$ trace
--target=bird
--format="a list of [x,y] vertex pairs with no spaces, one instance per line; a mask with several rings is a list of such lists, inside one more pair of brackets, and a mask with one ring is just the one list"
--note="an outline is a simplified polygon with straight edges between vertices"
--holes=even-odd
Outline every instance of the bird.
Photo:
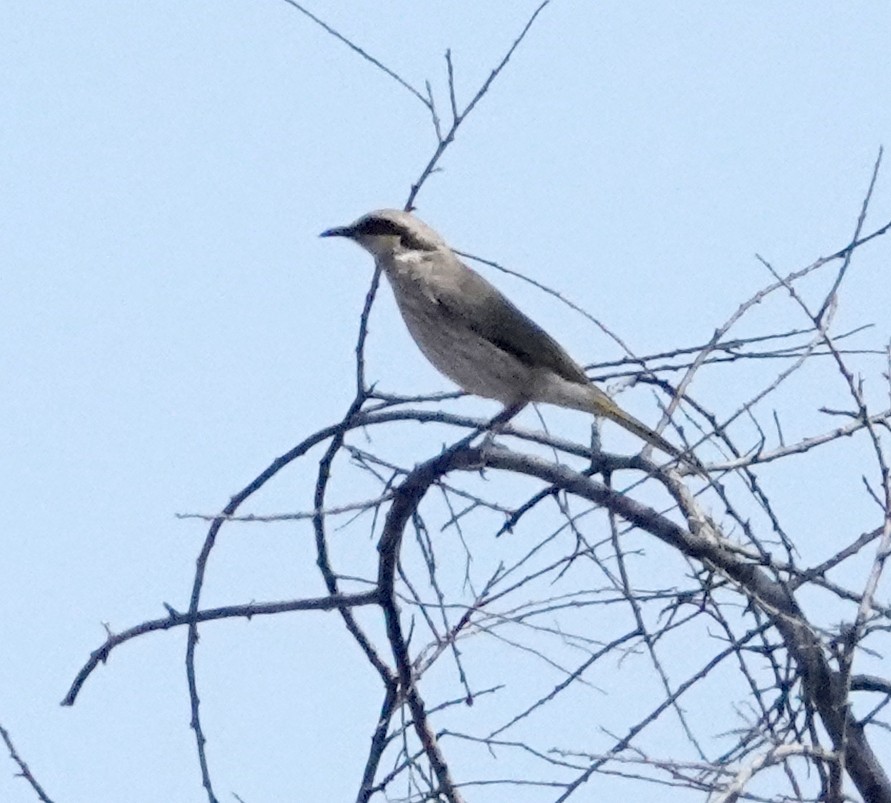
[[433,366],[466,393],[502,402],[507,419],[530,403],[547,403],[607,418],[663,452],[700,470],[699,462],[622,409],[609,395],[591,382],[581,367],[552,336],[525,314],[484,277],[463,263],[437,232],[410,212],[383,208],[364,215],[351,224],[323,230],[320,237],[342,237],[354,242],[370,253],[390,284],[402,317],[417,346]]

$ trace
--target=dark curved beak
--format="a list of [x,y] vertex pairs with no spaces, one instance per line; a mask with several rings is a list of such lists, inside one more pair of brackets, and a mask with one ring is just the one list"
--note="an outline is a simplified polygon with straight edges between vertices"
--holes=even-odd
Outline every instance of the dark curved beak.
[[341,226],[331,228],[324,231],[318,236],[322,237],[350,237],[352,233],[351,227]]

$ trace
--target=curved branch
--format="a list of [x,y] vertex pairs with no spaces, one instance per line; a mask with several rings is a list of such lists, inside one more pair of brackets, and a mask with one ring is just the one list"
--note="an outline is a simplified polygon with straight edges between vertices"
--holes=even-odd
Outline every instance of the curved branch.
[[741,556],[705,516],[669,473],[659,475],[674,496],[684,505],[689,530],[638,501],[570,469],[527,454],[521,454],[490,444],[485,450],[455,447],[415,468],[396,491],[379,548],[381,553],[379,583],[387,614],[387,627],[400,675],[415,721],[415,727],[444,790],[451,784],[411,674],[411,664],[399,624],[392,584],[404,527],[430,487],[449,471],[478,469],[481,465],[534,477],[605,508],[685,555],[732,580],[754,605],[761,610],[781,636],[800,673],[804,693],[816,709],[837,750],[844,744],[846,769],[863,798],[874,803],[891,803],[891,783],[867,740],[863,726],[851,715],[840,674],[832,669],[820,639],[804,615],[791,590],[783,583],[770,577],[760,566]]

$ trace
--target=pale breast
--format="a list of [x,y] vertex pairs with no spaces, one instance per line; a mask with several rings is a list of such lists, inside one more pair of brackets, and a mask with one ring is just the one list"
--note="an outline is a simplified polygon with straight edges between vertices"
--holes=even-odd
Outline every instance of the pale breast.
[[448,312],[425,287],[424,278],[415,271],[387,271],[387,275],[403,318],[414,340],[431,364],[466,392],[510,404],[527,401],[533,384],[532,370],[517,359],[478,335],[468,323]]

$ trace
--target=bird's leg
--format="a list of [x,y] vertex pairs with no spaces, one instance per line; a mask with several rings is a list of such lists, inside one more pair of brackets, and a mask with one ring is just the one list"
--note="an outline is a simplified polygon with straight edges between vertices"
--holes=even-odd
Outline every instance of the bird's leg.
[[507,423],[525,407],[527,402],[526,401],[509,404],[489,421],[485,427],[485,435],[480,447],[482,468],[485,466],[488,452],[496,436],[503,430]]
[[[591,464],[592,474],[597,460],[602,452],[602,446],[600,426],[598,417],[594,417],[591,426],[590,448],[592,453],[591,460]],[[606,472],[604,476],[606,479]]]

